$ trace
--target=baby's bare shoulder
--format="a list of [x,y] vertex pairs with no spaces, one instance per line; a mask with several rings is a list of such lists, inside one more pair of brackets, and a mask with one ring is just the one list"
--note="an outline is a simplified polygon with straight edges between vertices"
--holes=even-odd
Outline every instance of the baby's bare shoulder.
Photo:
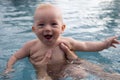
[[69,42],[73,40],[75,40],[71,37],[62,37],[61,39]]
[[71,44],[76,40],[70,37],[62,37],[62,41],[65,43],[67,43]]
[[27,42],[30,44],[36,44],[38,41],[38,39],[34,39]]
[[39,40],[35,39],[30,41],[29,41],[24,44],[24,46],[29,47],[31,47],[35,45],[38,41]]

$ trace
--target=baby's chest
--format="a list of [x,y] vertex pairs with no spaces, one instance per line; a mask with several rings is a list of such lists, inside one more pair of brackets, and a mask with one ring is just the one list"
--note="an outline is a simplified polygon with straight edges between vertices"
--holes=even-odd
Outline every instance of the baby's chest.
[[[54,47],[56,48],[52,49],[51,56],[48,62],[50,63],[48,64],[53,64],[65,62],[65,53],[58,47]],[[44,58],[47,53],[47,50],[49,49],[38,49],[40,50],[32,51],[30,56],[31,60],[36,61],[34,62],[38,62],[42,60],[43,58],[44,60]]]
[[50,64],[54,64],[61,63],[65,62],[65,53],[58,47],[56,47],[52,52],[51,58],[49,62]]

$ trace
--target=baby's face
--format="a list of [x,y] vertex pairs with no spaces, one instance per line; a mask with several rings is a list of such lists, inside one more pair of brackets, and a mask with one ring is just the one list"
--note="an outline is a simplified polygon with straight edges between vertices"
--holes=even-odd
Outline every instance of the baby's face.
[[50,44],[54,44],[59,37],[62,32],[64,31],[65,25],[63,25],[61,13],[59,13],[59,11],[53,8],[47,8],[45,9],[40,9],[37,11],[36,11],[34,19],[34,24],[33,28],[32,26],[33,30],[39,39],[45,44],[49,45]]

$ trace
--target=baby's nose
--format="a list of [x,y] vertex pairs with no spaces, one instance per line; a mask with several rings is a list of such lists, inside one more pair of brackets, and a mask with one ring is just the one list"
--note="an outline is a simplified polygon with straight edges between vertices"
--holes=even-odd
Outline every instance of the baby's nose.
[[47,32],[51,31],[51,26],[49,25],[48,24],[45,28],[46,33]]

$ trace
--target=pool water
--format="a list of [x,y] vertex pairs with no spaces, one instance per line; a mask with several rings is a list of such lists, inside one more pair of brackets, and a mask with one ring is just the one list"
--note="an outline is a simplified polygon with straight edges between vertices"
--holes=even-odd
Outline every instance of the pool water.
[[[120,35],[120,0],[0,0],[0,80],[36,80],[35,70],[28,60],[27,58],[21,60],[17,62],[14,66],[15,72],[7,75],[8,76],[1,75],[1,74],[4,70],[7,62],[11,55],[20,48],[21,48],[23,44],[27,41],[34,39],[36,37],[31,30],[31,27],[33,23],[33,17],[34,11],[37,5],[39,4],[48,2],[54,4],[62,9],[63,13],[64,21],[66,23],[67,27],[63,35],[64,36],[75,38],[75,39],[83,41],[97,41],[106,39],[108,37],[116,35]],[[117,45],[117,48],[111,48],[98,52],[76,52],[78,56],[96,64],[99,64],[105,67],[106,71],[112,72],[116,72],[120,73],[120,45]],[[91,75],[87,78],[83,80],[100,80],[95,76]],[[72,80],[69,76],[66,80]]]

